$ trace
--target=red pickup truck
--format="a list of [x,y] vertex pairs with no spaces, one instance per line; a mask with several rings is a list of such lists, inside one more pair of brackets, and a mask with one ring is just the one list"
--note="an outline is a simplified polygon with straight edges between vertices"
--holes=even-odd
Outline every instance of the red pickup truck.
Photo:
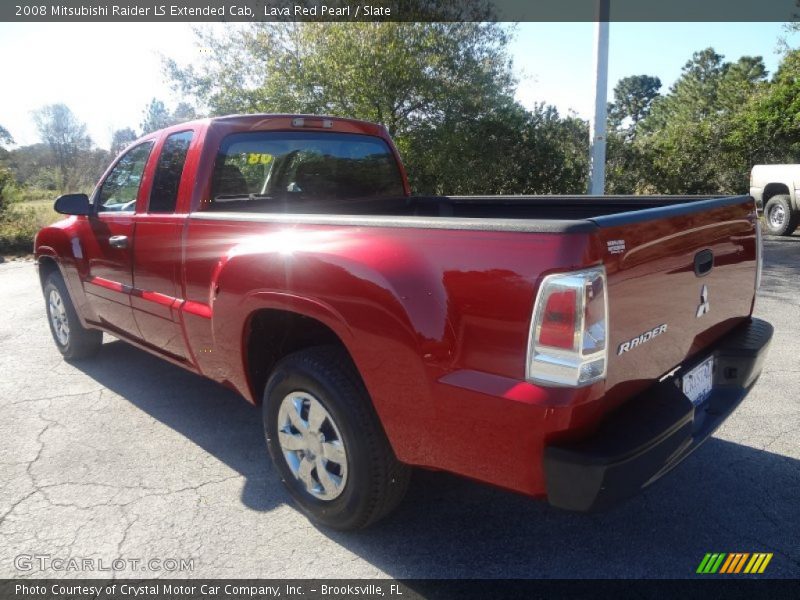
[[247,115],[189,122],[144,136],[114,160],[92,195],[61,195],[55,209],[69,217],[40,231],[34,245],[49,322],[57,347],[67,360],[86,358],[99,350],[103,331],[234,389],[262,409],[267,445],[279,475],[302,510],[314,520],[339,529],[363,528],[389,512],[403,498],[412,465],[448,471],[539,498],[563,509],[585,511],[607,507],[651,484],[694,450],[740,403],[760,374],[772,333],[770,324],[751,317],[760,276],[761,243],[754,201],[749,197],[567,197],[553,196],[413,197],[397,151],[383,126],[354,120],[300,115]]

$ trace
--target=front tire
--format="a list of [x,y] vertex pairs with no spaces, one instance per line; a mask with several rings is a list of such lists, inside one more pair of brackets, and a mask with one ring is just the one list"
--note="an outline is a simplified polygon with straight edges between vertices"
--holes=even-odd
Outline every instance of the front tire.
[[409,482],[410,468],[397,460],[381,426],[362,381],[345,351],[335,347],[317,347],[291,354],[277,364],[265,388],[262,407],[265,435],[272,460],[289,492],[299,507],[312,520],[337,530],[352,530],[367,527],[392,511],[403,498]]
[[769,199],[765,207],[764,212],[765,220],[768,232],[772,235],[781,236],[788,236],[792,235],[798,226],[800,219],[800,214],[792,208],[790,195],[776,195]]
[[59,351],[67,361],[91,357],[98,352],[102,344],[102,332],[86,328],[82,326],[71,300],[62,277],[59,273],[52,273],[47,277],[43,289],[49,326],[55,343]]

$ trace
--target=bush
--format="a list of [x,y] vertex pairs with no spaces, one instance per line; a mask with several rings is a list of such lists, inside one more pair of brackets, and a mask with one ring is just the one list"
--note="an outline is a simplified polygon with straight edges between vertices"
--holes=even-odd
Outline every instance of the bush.
[[44,192],[37,190],[13,189],[4,208],[0,213],[0,255],[7,254],[27,254],[32,253],[34,238],[39,229],[58,220],[61,216],[52,209],[52,192]]
[[0,165],[0,215],[5,210],[8,203],[8,197],[14,185],[14,180],[11,171],[4,166]]
[[6,196],[7,200],[7,204],[11,205],[19,203],[40,206],[52,206],[59,192],[45,189],[23,186],[17,184],[10,187]]

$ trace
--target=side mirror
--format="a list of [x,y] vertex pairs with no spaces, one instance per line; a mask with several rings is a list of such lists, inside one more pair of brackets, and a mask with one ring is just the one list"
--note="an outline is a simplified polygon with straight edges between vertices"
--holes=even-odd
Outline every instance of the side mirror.
[[55,202],[54,206],[54,210],[59,213],[67,215],[90,215],[92,210],[87,194],[66,194],[58,197]]

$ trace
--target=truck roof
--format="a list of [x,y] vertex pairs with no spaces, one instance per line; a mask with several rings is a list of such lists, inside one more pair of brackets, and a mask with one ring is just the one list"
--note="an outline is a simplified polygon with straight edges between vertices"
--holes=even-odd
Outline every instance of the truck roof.
[[389,138],[385,126],[363,120],[326,115],[277,113],[257,113],[255,114],[235,114],[185,121],[144,135],[136,142],[160,136],[163,132],[172,132],[194,127],[212,128],[219,126],[237,130],[325,130],[342,133],[357,133],[385,138]]

